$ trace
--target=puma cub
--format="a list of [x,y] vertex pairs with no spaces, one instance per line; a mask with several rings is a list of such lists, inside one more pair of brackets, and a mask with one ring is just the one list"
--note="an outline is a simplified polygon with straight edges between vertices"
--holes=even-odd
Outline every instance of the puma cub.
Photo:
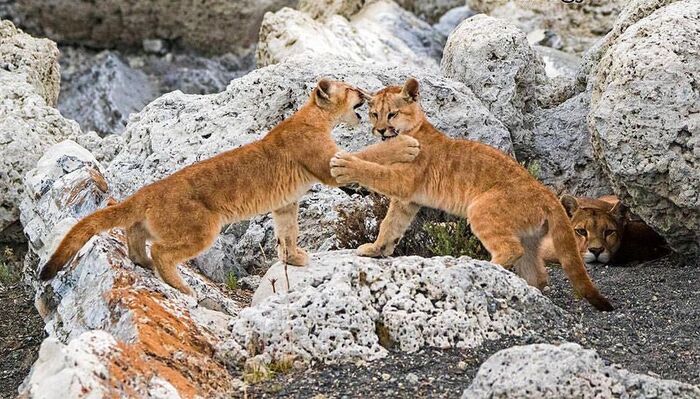
[[540,242],[547,234],[551,234],[558,257],[575,290],[599,310],[610,311],[614,308],[591,281],[580,255],[571,225],[565,211],[554,194],[536,180],[512,158],[489,146],[474,141],[453,139],[440,132],[427,121],[419,103],[419,83],[414,79],[408,79],[403,86],[390,86],[381,90],[370,99],[370,115],[374,133],[389,141],[408,135],[420,141],[420,152],[414,162],[389,165],[382,165],[345,153],[338,153],[331,161],[331,173],[340,184],[358,183],[391,198],[390,206],[375,242],[362,245],[356,250],[360,256],[389,256],[421,206],[437,208],[468,219],[473,232],[491,254],[491,261],[507,268],[512,268],[530,284],[542,289],[548,284],[548,273],[539,254]]
[[[316,181],[337,186],[336,180],[330,175],[329,162],[338,149],[331,136],[332,128],[340,123],[357,124],[360,118],[356,111],[364,102],[364,95],[360,90],[346,84],[323,79],[318,82],[309,99],[298,111],[275,127],[262,139],[189,166],[161,180],[144,187],[120,203],[97,211],[77,223],[63,239],[58,248],[40,272],[40,279],[47,280],[53,278],[93,235],[114,227],[126,227],[129,257],[141,266],[155,270],[166,283],[188,295],[193,291],[182,279],[177,270],[177,264],[195,257],[209,247],[217,237],[223,224],[246,219],[272,210],[280,259],[292,265],[305,265],[309,259],[307,253],[297,246],[298,226],[297,222],[298,200]],[[368,147],[356,156],[369,162],[387,163],[412,161],[420,151],[417,141],[409,137],[403,141],[381,143]],[[152,241],[151,258],[147,256],[146,241]]]

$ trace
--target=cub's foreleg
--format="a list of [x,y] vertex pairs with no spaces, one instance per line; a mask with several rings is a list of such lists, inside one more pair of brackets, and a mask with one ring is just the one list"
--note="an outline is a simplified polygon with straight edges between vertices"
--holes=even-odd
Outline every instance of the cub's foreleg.
[[298,222],[298,201],[287,205],[272,212],[275,232],[278,244],[278,256],[280,260],[291,265],[298,266],[305,266],[308,262],[308,255],[306,251],[296,245],[299,233]]
[[396,163],[412,162],[417,157],[420,152],[420,145],[419,141],[412,137],[407,135],[400,135],[388,141],[382,141],[366,147],[360,151],[353,154],[360,159],[369,162],[376,163],[382,165],[390,165]]
[[412,163],[398,163],[388,166],[365,161],[351,154],[345,153],[337,153],[331,160],[331,174],[340,184],[357,183],[383,195],[404,201],[409,203],[415,191],[416,184],[414,167]]
[[371,257],[390,256],[394,251],[396,245],[399,241],[421,207],[413,203],[403,202],[395,199],[390,202],[388,211],[381,223],[378,236],[374,243],[369,243],[361,245],[357,250],[357,255]]

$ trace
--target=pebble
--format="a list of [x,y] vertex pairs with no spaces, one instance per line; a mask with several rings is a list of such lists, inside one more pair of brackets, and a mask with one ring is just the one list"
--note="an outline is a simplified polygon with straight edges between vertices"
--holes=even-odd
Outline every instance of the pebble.
[[406,379],[409,383],[413,384],[417,384],[419,380],[418,376],[417,375],[413,373],[409,373],[406,377]]

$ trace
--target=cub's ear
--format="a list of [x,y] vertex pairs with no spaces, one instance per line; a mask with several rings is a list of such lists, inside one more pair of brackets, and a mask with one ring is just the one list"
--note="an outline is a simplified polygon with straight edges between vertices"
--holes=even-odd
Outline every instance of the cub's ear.
[[611,209],[609,212],[616,220],[623,220],[626,218],[628,211],[628,207],[625,205],[620,201],[618,201]]
[[566,211],[567,215],[571,218],[576,211],[579,207],[578,203],[575,197],[566,194],[561,196],[560,201],[562,205]]
[[366,101],[371,101],[374,95],[373,93],[366,91],[362,89],[358,88],[358,92],[359,91],[362,98]]
[[418,100],[419,92],[419,85],[418,81],[414,78],[409,78],[405,82],[401,93],[405,101],[409,102],[413,102]]
[[332,84],[330,80],[324,78],[318,81],[317,86],[315,90],[316,95],[320,100],[325,101],[330,101],[330,92]]

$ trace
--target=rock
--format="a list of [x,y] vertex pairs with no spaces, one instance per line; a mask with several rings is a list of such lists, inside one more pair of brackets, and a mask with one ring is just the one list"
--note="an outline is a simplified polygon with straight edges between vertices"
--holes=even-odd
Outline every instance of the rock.
[[700,120],[697,113],[700,108],[700,74],[695,66],[700,62],[700,43],[697,39],[697,33],[700,28],[700,3],[688,0],[676,2],[660,9],[627,28],[605,52],[591,79],[592,94],[591,109],[588,120],[596,158],[608,176],[615,193],[636,214],[663,236],[675,251],[691,254],[700,252]]
[[451,34],[451,33],[462,21],[475,15],[475,14],[468,6],[459,6],[448,11],[443,15],[441,16],[437,23],[433,25],[433,28],[446,38]]
[[397,0],[398,5],[411,12],[417,16],[431,23],[437,23],[443,15],[456,8],[465,5],[465,0],[432,0],[428,1],[422,0]]
[[102,165],[108,165],[124,147],[124,139],[119,135],[108,135],[104,137],[100,137],[95,131],[89,131],[75,138],[76,143],[91,152],[97,161]]
[[607,365],[594,350],[584,349],[577,344],[566,343],[561,345],[537,344],[513,347],[500,351],[493,355],[482,364],[470,386],[463,392],[462,399],[483,397],[496,398],[551,399],[620,397],[629,398],[700,398],[700,388],[673,380],[665,380],[635,373]]
[[380,0],[366,5],[348,21],[342,16],[333,16],[322,22],[316,21],[308,14],[288,8],[283,9],[275,13],[266,14],[260,30],[260,39],[256,55],[258,66],[264,66],[274,64],[285,60],[292,56],[303,54],[315,57],[324,57],[330,55],[354,61],[384,62],[402,64],[410,62],[425,68],[437,68],[437,61],[440,57],[442,48],[441,36],[432,27],[390,1]]
[[[29,252],[25,262],[25,275],[36,290],[36,307],[44,320],[49,337],[24,389],[30,394],[51,381],[60,381],[68,375],[76,375],[79,380],[60,388],[70,389],[91,384],[96,370],[106,396],[124,397],[128,396],[170,398],[173,389],[181,396],[219,397],[230,390],[228,367],[214,356],[216,347],[229,335],[226,326],[240,310],[240,305],[225,297],[218,289],[184,267],[180,270],[197,294],[200,305],[194,298],[183,295],[163,282],[150,271],[134,265],[126,256],[125,239],[121,230],[113,230],[93,237],[59,275],[48,283],[39,283],[35,277],[35,269],[44,262],[66,232],[76,220],[108,204],[111,199],[109,186],[102,174],[101,166],[89,152],[71,141],[64,141],[48,149],[25,180],[26,188],[21,208],[24,230],[29,242]],[[66,363],[72,365],[62,371],[59,366]],[[93,330],[103,330],[103,333],[89,333]],[[55,340],[65,343],[67,347],[57,344]],[[71,363],[76,358],[78,365]]]
[[308,14],[311,18],[324,21],[336,15],[349,19],[359,11],[369,1],[365,0],[299,0],[297,7],[298,10]]
[[564,47],[563,43],[560,37],[554,32],[549,30],[541,29],[537,29],[530,32],[527,35],[528,42],[533,46],[539,46],[548,47],[553,49],[560,50]]
[[611,189],[603,170],[593,157],[593,150],[590,140],[590,134],[586,120],[588,114],[590,97],[587,93],[582,93],[553,108],[537,110],[533,115],[534,124],[532,146],[518,156],[536,161],[540,180],[559,194],[566,193],[578,196],[586,196],[596,198],[600,196],[610,194]]
[[533,48],[537,54],[541,57],[544,63],[546,77],[553,78],[564,77],[568,79],[574,79],[580,67],[581,59],[571,54],[548,47],[536,45]]
[[148,53],[158,54],[161,55],[167,53],[167,44],[161,39],[144,39],[142,42],[143,50]]
[[[401,257],[382,260],[357,257],[348,250],[313,254],[307,277],[287,294],[284,280],[276,282],[281,294],[271,296],[254,306],[243,310],[230,326],[236,345],[231,344],[229,353],[221,355],[236,358],[263,356],[273,360],[290,355],[301,361],[345,362],[355,360],[372,360],[384,357],[388,351],[380,344],[394,343],[398,349],[411,353],[428,346],[442,348],[479,348],[485,341],[529,334],[536,336],[544,332],[559,331],[569,319],[564,312],[514,274],[496,265],[467,258],[438,257],[427,259],[416,257]],[[263,279],[260,289],[268,282]]]
[[526,114],[536,109],[539,86],[546,82],[544,65],[541,59],[529,45],[525,36],[517,27],[503,20],[481,14],[463,21],[448,38],[441,64],[441,71],[445,77],[459,81],[467,85],[474,93],[509,130],[517,152],[531,140],[531,125]]
[[[254,71],[232,82],[224,93],[202,96],[184,95],[178,92],[170,93],[148,104],[142,112],[133,116],[123,136],[126,142],[124,150],[113,160],[108,169],[108,180],[112,183],[118,198],[123,198],[143,185],[164,177],[189,164],[261,138],[268,130],[295,111],[306,101],[318,78],[323,76],[347,81],[372,91],[389,84],[400,84],[407,76],[415,76],[421,82],[422,104],[431,122],[451,136],[480,140],[512,154],[512,149],[507,131],[465,86],[413,67],[357,63],[331,58],[308,62],[308,58],[299,58]],[[300,223],[309,229],[302,228],[301,243],[311,250],[329,249],[333,236],[334,207],[352,201],[357,201],[340,190],[323,188],[302,201]],[[268,217],[258,217],[249,222],[239,223],[229,228],[235,256],[225,261],[231,264],[238,262],[246,270],[258,266],[267,267],[276,256],[274,252],[275,243]],[[349,151],[357,150],[374,141],[368,122],[364,121],[359,127],[351,128],[340,126],[332,134],[341,147]]]
[[140,48],[144,39],[171,41],[182,47],[210,54],[229,52],[240,54],[255,44],[259,25],[264,13],[296,4],[294,0],[244,0],[238,1],[216,0],[203,3],[181,0],[174,1],[166,0],[150,1],[146,3],[114,0],[95,2],[83,0],[57,0],[47,7],[46,2],[41,0],[20,1],[17,7],[20,20],[31,21],[40,34],[62,43],[75,43],[96,48],[131,47]]
[[130,114],[139,111],[151,100],[157,96],[155,89],[147,77],[143,72],[133,69],[123,62],[117,54],[112,52],[104,52],[89,60],[73,73],[63,73],[65,84],[59,98],[58,109],[66,116],[75,120],[86,130],[95,130],[102,136],[121,133],[126,125]]
[[43,39],[34,39],[18,30],[9,22],[3,20],[0,24],[0,55],[3,71],[0,75],[0,132],[0,236],[5,236],[4,230],[18,221],[19,217],[18,207],[23,190],[22,179],[25,173],[31,169],[47,147],[67,137],[74,137],[80,134],[80,129],[75,122],[65,119],[50,104],[55,101],[55,96],[58,92],[58,77],[53,75],[58,71],[56,46],[51,42]]
[[15,27],[10,21],[0,21],[0,69],[7,72],[24,75],[27,82],[33,86],[36,93],[44,99],[47,105],[54,106],[58,98],[60,82],[59,68],[57,60],[59,54],[55,43],[49,40],[33,38]]
[[486,13],[494,17],[506,19],[515,24],[526,33],[541,29],[546,29],[554,32],[562,38],[564,47],[567,51],[579,53],[586,50],[599,38],[607,33],[613,25],[618,15],[627,2],[623,0],[592,0],[580,2],[553,2],[546,0],[468,0],[467,5],[476,12]]

